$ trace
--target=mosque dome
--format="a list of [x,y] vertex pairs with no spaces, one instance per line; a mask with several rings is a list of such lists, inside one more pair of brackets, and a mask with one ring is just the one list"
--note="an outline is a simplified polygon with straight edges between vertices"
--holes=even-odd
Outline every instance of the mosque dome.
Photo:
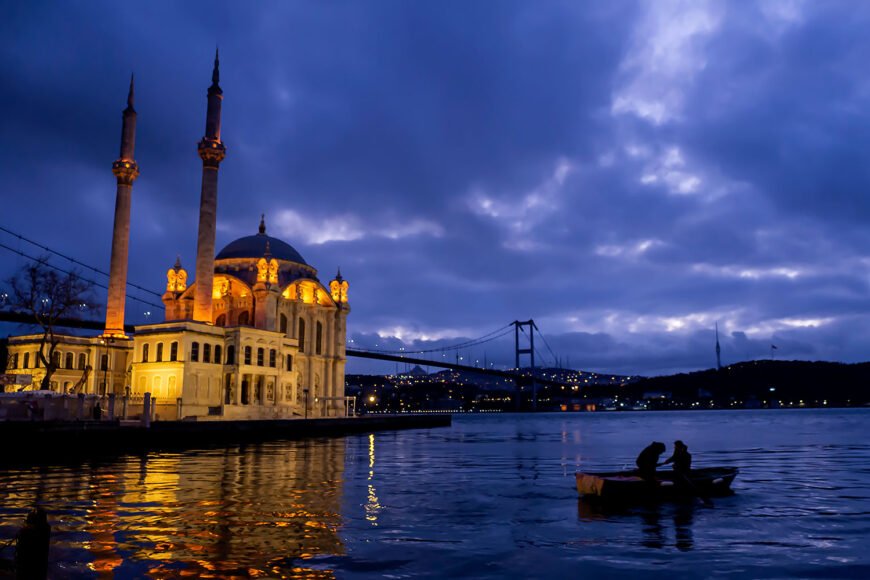
[[216,260],[243,258],[251,258],[258,259],[264,256],[268,247],[269,252],[273,258],[305,265],[308,265],[296,249],[282,240],[266,235],[264,221],[261,220],[258,234],[244,237],[234,240],[224,247],[216,256]]

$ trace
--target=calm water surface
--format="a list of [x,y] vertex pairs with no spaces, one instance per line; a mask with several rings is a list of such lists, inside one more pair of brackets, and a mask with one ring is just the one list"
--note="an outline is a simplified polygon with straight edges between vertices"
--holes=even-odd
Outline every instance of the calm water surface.
[[[82,465],[0,470],[0,539],[13,536],[34,500],[48,509],[53,529],[50,576],[54,578],[103,577],[511,578],[634,577],[870,578],[870,410],[738,411],[456,416],[451,428],[394,432],[362,436],[126,457]],[[697,465],[730,465],[740,467],[734,496],[715,500],[713,509],[690,503],[619,511],[597,509],[577,499],[573,475],[576,469],[598,470],[624,467],[653,438],[670,443],[679,438],[688,443]]]

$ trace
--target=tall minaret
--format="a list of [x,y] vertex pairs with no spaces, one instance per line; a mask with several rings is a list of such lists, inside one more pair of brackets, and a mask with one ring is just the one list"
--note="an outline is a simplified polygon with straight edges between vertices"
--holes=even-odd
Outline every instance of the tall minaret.
[[716,342],[715,347],[717,363],[717,370],[721,370],[721,349],[719,341],[718,328],[718,322],[716,322]]
[[220,139],[222,91],[219,85],[219,63],[217,50],[211,84],[208,90],[208,103],[205,135],[198,145],[198,151],[203,163],[203,169],[195,278],[195,290],[193,319],[201,322],[212,323],[212,300],[214,269],[217,199],[218,166],[225,156],[225,147]]
[[117,187],[108,291],[104,336],[126,338],[124,327],[131,206],[131,198],[133,182],[140,173],[134,158],[136,119],[136,113],[133,107],[134,97],[133,77],[131,76],[127,105],[123,113],[120,157],[113,163],[112,170],[117,180]]

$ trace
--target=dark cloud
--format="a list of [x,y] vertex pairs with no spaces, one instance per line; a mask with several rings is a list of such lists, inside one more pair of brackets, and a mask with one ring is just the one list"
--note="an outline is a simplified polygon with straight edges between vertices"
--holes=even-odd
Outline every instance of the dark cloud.
[[[134,4],[5,4],[0,15],[0,111],[0,180],[4,193],[3,225],[106,270],[115,192],[109,165],[116,155],[129,72],[136,71],[137,159],[143,172],[134,187],[130,280],[159,291],[177,253],[192,268],[201,171],[195,145],[201,136],[214,46],[220,44],[224,93],[223,135],[229,151],[220,173],[218,246],[254,232],[263,211],[271,234],[287,239],[327,280],[339,265],[351,284],[350,332],[359,343],[425,348],[478,337],[515,319],[535,318],[561,362],[592,370],[648,374],[712,366],[715,322],[728,360],[770,356],[773,342],[780,357],[862,361],[870,345],[864,326],[868,303],[869,198],[870,86],[862,75],[870,50],[866,32],[870,10],[853,3],[559,3],[376,2],[262,3],[252,7],[226,2]],[[513,364],[509,336],[462,355],[503,365]],[[22,262],[6,251],[0,266],[4,277]],[[41,251],[3,233],[1,242],[37,254]],[[132,302],[127,316],[140,323],[148,306]]]

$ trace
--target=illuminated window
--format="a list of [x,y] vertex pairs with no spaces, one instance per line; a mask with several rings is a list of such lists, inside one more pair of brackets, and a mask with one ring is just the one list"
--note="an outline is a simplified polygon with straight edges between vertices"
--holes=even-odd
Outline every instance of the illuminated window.
[[156,359],[154,359],[158,362],[162,362],[163,360],[163,356],[164,346],[162,342],[158,343],[157,342],[156,353]]
[[277,354],[275,349],[270,349],[269,358],[269,366],[274,368],[275,366],[276,368],[276,354]]
[[206,363],[210,363],[211,361],[211,345],[207,343],[203,345],[203,362]]
[[23,364],[23,368],[25,368],[25,369],[29,368],[29,357],[30,359],[29,353],[24,353]]
[[264,366],[264,349],[262,348],[258,348],[257,353],[257,366]]
[[199,342],[193,342],[191,346],[191,350],[190,359],[193,362],[198,362],[199,358]]
[[142,362],[144,363],[148,362],[149,356],[149,351],[150,345],[146,343],[146,344],[143,345],[142,356]]
[[231,365],[235,365],[235,346],[230,344],[227,348],[227,353],[226,364]]
[[215,345],[214,354],[214,361],[217,365],[222,363],[222,347],[219,345]]
[[298,325],[298,331],[299,351],[300,353],[305,351],[305,333],[306,327],[305,322],[303,318],[299,318]]
[[170,346],[170,361],[177,361],[178,347],[178,342],[172,342]]
[[288,371],[292,371],[292,357],[289,353],[286,356],[286,370]]
[[249,345],[244,348],[244,364],[246,365],[250,365],[251,363],[252,353],[252,349]]
[[317,321],[316,326],[316,342],[315,346],[316,350],[316,354],[319,355],[322,353],[322,323],[319,321]]
[[66,369],[73,369],[74,367],[74,357],[73,353],[69,352],[67,352],[65,356],[65,365],[64,365]]

